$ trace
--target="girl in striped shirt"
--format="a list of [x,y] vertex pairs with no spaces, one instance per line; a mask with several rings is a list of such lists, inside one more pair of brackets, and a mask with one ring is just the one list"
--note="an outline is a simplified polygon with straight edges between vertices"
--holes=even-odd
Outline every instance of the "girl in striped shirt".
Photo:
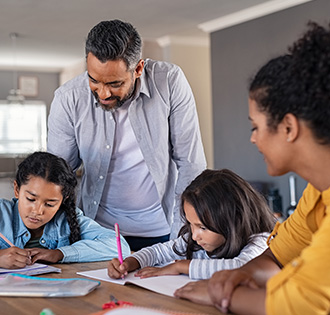
[[120,278],[129,272],[141,268],[135,275],[142,278],[165,275],[187,274],[193,279],[206,279],[211,277],[213,273],[219,270],[237,268],[259,255],[267,248],[266,240],[275,223],[275,218],[269,209],[263,196],[253,189],[251,185],[230,170],[225,169],[221,170],[205,170],[186,188],[182,195],[182,215],[184,222],[177,239],[144,248],[127,257],[121,265],[116,257],[108,263],[108,275],[112,278]]

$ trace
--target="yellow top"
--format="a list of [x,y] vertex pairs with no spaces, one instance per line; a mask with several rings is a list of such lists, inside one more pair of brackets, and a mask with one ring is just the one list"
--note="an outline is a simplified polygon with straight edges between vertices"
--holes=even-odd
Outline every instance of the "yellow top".
[[330,310],[330,188],[323,192],[317,190],[309,183],[296,209],[292,215],[284,222],[276,225],[269,239],[269,246],[272,252],[278,260],[284,267],[278,274],[270,279],[267,283],[266,309],[268,315],[277,314],[285,315],[318,314],[328,314]]

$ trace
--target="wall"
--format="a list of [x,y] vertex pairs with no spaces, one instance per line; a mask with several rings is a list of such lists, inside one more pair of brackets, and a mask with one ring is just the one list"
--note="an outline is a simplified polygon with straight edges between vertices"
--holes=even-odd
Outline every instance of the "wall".
[[[38,78],[38,95],[35,97],[26,97],[26,100],[37,100],[44,101],[47,105],[48,110],[49,110],[51,102],[52,101],[55,89],[59,86],[59,73],[34,72],[18,71],[17,74],[17,78],[21,75],[28,76],[33,76]],[[0,71],[0,99],[5,101],[9,93],[9,90],[13,88],[13,71]]]
[[[292,43],[305,31],[307,20],[313,20],[323,24],[329,19],[330,1],[326,0],[317,0],[226,29],[211,33],[212,92],[213,106],[214,157],[215,168],[229,168],[241,175],[245,179],[252,181],[270,182],[274,187],[278,187],[283,198],[284,208],[289,205],[288,174],[280,177],[270,177],[267,173],[263,158],[254,145],[249,142],[251,128],[248,118],[247,90],[249,79],[266,61],[286,51],[288,45]],[[299,198],[306,185],[305,181],[297,177],[297,192]]]
[[209,46],[207,46],[181,44],[171,46],[171,60],[182,68],[189,82],[195,97],[203,144],[208,168],[214,168],[213,136],[212,113],[211,88],[211,77],[210,54]]
[[[214,168],[213,138],[212,114],[211,87],[211,70],[210,47],[208,38],[201,38],[171,37],[166,40],[164,45],[162,46],[163,60],[179,65],[185,74],[193,92],[195,98],[203,144],[208,168]],[[147,52],[152,56],[152,50]],[[156,50],[158,57],[160,53]]]

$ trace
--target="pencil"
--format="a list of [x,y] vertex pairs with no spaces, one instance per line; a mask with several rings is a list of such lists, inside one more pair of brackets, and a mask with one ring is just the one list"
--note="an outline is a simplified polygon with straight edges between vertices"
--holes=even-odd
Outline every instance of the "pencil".
[[11,246],[9,247],[13,247],[15,245],[7,239],[2,233],[0,233],[0,237],[9,245]]

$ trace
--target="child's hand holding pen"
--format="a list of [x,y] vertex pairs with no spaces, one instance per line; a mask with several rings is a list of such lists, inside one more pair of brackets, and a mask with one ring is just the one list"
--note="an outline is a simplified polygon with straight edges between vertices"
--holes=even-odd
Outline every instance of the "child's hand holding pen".
[[32,263],[31,258],[31,254],[29,250],[23,249],[17,247],[5,236],[1,233],[0,234],[0,238],[11,247],[4,249],[0,249],[0,268],[12,269],[19,268],[23,268],[27,265],[33,264]]
[[30,254],[28,250],[19,248],[14,246],[10,247],[5,249],[1,249],[0,252],[0,268],[12,269],[23,268],[27,265],[28,265],[32,264]]
[[138,262],[135,258],[131,257],[126,258],[125,261],[123,259],[121,245],[119,226],[116,222],[114,226],[116,236],[118,255],[118,259],[116,258],[109,262],[108,267],[108,273],[109,277],[116,279],[121,278],[123,279],[128,273],[129,272],[136,269],[140,267],[139,263]]
[[133,257],[129,257],[124,260],[122,264],[121,265],[119,259],[115,258],[108,262],[108,276],[114,279],[119,279],[125,277],[128,273],[129,272],[137,269],[140,268],[139,262],[134,258]]

